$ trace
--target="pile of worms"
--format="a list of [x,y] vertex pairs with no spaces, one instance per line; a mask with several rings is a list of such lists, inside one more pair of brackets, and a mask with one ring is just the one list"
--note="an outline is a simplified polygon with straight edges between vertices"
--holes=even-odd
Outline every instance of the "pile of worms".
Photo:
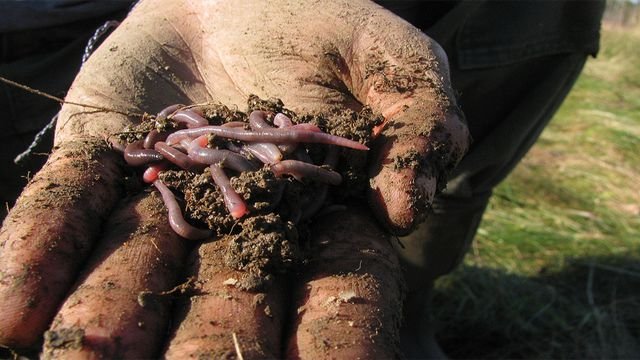
[[[155,128],[149,131],[144,138],[135,140],[125,145],[112,143],[116,149],[123,153],[126,164],[135,167],[147,167],[142,176],[144,182],[151,184],[159,191],[168,210],[168,217],[171,228],[179,235],[189,240],[201,240],[212,236],[212,230],[199,228],[186,221],[175,195],[159,176],[162,171],[175,168],[197,173],[208,167],[213,181],[220,191],[229,214],[236,220],[248,216],[249,210],[244,198],[232,187],[229,174],[239,174],[266,168],[277,178],[291,178],[301,182],[310,181],[320,185],[320,196],[325,197],[329,185],[339,185],[342,181],[341,175],[334,170],[338,160],[337,146],[358,150],[368,150],[368,147],[356,141],[324,132],[317,126],[311,123],[293,123],[290,117],[282,113],[259,110],[252,111],[248,116],[248,121],[230,121],[217,125],[210,125],[201,108],[196,106],[170,105],[151,118],[156,123],[169,122],[173,125],[159,130]],[[315,164],[302,144],[323,144],[327,146],[322,164]],[[320,210],[321,200],[305,212],[311,216]]]

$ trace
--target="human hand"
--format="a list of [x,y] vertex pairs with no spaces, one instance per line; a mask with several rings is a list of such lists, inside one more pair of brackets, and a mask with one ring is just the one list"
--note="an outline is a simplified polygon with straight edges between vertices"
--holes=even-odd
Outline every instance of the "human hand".
[[[397,263],[382,231],[360,212],[323,221],[313,229],[314,242],[319,247],[302,277],[289,289],[280,278],[262,300],[221,283],[234,275],[216,263],[217,242],[207,243],[191,255],[190,270],[199,280],[198,293],[176,317],[183,322],[166,337],[169,308],[167,291],[181,281],[176,274],[191,248],[169,229],[157,195],[142,195],[120,201],[123,173],[118,157],[104,145],[103,136],[121,131],[133,118],[66,104],[61,114],[56,135],[56,150],[43,170],[32,180],[0,230],[0,314],[0,344],[18,348],[34,346],[55,315],[48,344],[54,356],[76,351],[110,356],[149,357],[167,346],[167,355],[230,348],[229,334],[219,332],[235,328],[217,322],[232,314],[242,344],[258,344],[242,350],[247,354],[278,356],[283,343],[290,355],[318,354],[320,339],[327,339],[346,355],[392,354],[394,342],[393,330],[400,294],[400,276]],[[372,169],[372,204],[378,215],[393,231],[405,232],[419,220],[434,195],[441,170],[455,163],[467,148],[468,135],[456,112],[443,55],[429,39],[391,14],[368,2],[322,4],[270,2],[269,7],[258,9],[262,3],[183,3],[168,1],[143,2],[91,58],[75,82],[66,100],[130,112],[154,112],[171,103],[198,103],[214,101],[241,107],[248,94],[278,97],[296,112],[320,112],[337,105],[358,110],[365,103],[388,119]],[[396,158],[437,160],[437,166],[416,166],[395,168]],[[264,320],[253,307],[264,312],[268,304],[274,320]],[[297,294],[293,304],[283,300],[283,292]],[[283,328],[291,328],[291,335],[280,337]],[[372,344],[376,333],[383,337]],[[74,282],[73,293],[64,300]],[[378,289],[387,289],[384,297]]]

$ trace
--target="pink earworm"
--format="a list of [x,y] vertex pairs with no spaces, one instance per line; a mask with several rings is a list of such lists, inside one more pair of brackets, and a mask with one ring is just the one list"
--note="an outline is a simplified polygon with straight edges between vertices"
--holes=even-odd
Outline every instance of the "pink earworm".
[[359,150],[370,150],[367,146],[355,141],[321,132],[304,130],[298,129],[294,127],[283,129],[276,128],[255,130],[255,131],[236,128],[229,128],[218,126],[206,126],[198,128],[180,130],[171,134],[167,139],[167,143],[171,145],[178,143],[185,138],[193,138],[207,134],[244,141],[255,142],[288,143],[298,142],[331,144]]
[[187,223],[182,214],[182,212],[171,190],[163,183],[159,180],[155,180],[153,184],[159,191],[168,210],[168,217],[171,228],[179,235],[190,240],[201,240],[210,237],[213,233],[209,230],[199,229]]
[[214,164],[210,166],[212,178],[213,180],[220,189],[223,195],[224,201],[226,206],[233,218],[237,219],[243,217],[248,211],[245,201],[233,188],[230,183],[229,179],[222,169],[222,167],[218,164]]

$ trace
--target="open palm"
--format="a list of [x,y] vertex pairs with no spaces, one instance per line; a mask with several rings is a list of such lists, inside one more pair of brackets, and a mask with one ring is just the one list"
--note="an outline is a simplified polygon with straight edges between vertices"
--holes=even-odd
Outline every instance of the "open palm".
[[[401,301],[401,273],[384,229],[404,235],[423,219],[440,182],[465,152],[469,138],[453,98],[444,54],[429,38],[382,8],[366,1],[323,2],[299,1],[186,2],[165,0],[141,2],[84,66],[67,97],[69,101],[115,109],[125,113],[157,112],[169,104],[215,102],[243,108],[249,94],[281,98],[288,107],[297,112],[320,112],[337,106],[358,110],[366,105],[385,116],[386,124],[371,163],[370,211],[353,207],[348,213],[318,220],[311,233],[316,248],[307,268],[290,283],[278,278],[264,293],[249,293],[222,283],[239,275],[221,265],[219,241],[194,246],[171,232],[158,194],[150,192],[124,197],[122,162],[103,140],[139,118],[73,105],[63,106],[56,134],[56,149],[43,169],[32,179],[0,230],[0,314],[0,344],[15,348],[34,347],[48,328],[45,345],[49,355],[60,356],[71,353],[126,357],[148,357],[164,352],[168,357],[205,354],[222,355],[239,345],[245,357],[307,356],[316,357],[330,345],[334,357],[392,356],[397,350],[398,305]],[[180,289],[169,290],[191,275],[196,283],[173,309],[170,301],[180,294]],[[394,159],[417,155],[417,166],[398,167]],[[369,212],[373,211],[382,226],[376,225]],[[186,262],[186,276],[178,275]]]

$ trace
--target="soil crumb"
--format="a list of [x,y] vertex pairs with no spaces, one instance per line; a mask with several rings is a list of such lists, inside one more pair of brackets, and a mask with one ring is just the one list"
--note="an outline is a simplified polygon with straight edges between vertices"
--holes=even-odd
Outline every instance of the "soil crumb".
[[[236,173],[230,170],[225,170],[235,191],[245,200],[248,208],[248,215],[236,220],[229,214],[221,192],[212,179],[209,166],[196,173],[173,167],[161,172],[158,178],[171,189],[180,203],[186,220],[196,227],[212,229],[215,235],[213,239],[228,239],[224,261],[228,266],[246,273],[235,286],[248,291],[259,291],[269,285],[271,274],[285,273],[305,261],[306,256],[308,227],[314,213],[326,206],[337,204],[353,198],[364,199],[368,181],[366,172],[367,152],[318,144],[299,144],[294,156],[320,165],[332,163],[331,167],[341,175],[343,180],[339,186],[330,186],[309,181],[302,182],[289,177],[276,177],[267,165],[263,166],[256,161],[258,170]],[[213,125],[221,125],[230,122],[245,122],[248,130],[248,114],[255,110],[267,111],[266,123],[272,125],[275,114],[281,113],[289,117],[293,124],[312,123],[325,132],[370,145],[372,141],[372,129],[383,121],[382,116],[374,114],[368,107],[358,112],[352,110],[336,109],[327,114],[297,114],[285,107],[280,99],[263,100],[253,95],[248,98],[246,113],[220,104],[198,105],[197,110]],[[164,117],[146,116],[138,126],[128,128],[116,135],[123,144],[142,139],[152,130],[169,131],[178,126]],[[240,147],[239,142],[210,136],[208,148],[227,148],[231,142]]]
[[44,333],[44,340],[45,358],[47,354],[51,355],[55,350],[76,349],[81,349],[83,344],[84,334],[84,329],[74,327],[70,328],[65,328],[57,330],[51,330]]

